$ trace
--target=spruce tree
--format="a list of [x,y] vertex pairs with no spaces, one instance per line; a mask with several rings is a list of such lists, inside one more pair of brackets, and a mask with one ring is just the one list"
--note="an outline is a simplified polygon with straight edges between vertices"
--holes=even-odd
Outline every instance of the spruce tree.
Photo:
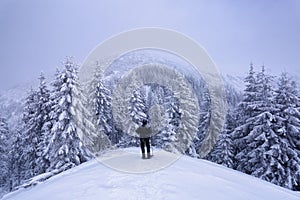
[[12,175],[9,172],[9,163],[10,145],[9,138],[11,137],[9,132],[7,123],[5,118],[2,118],[0,115],[0,188],[5,191],[9,191],[9,183],[8,185],[10,175]]
[[287,73],[282,73],[279,79],[278,83],[278,87],[276,91],[275,103],[277,110],[276,114],[278,123],[277,134],[281,137],[285,144],[280,148],[282,148],[281,153],[282,160],[281,161],[285,167],[284,176],[282,180],[279,184],[287,188],[296,190],[299,186],[300,164],[299,166],[300,160],[299,154],[300,128],[299,100],[296,83],[289,77]]
[[239,105],[239,109],[241,109],[241,116],[238,117],[239,122],[243,124],[245,121],[247,119],[256,115],[256,106],[254,103],[256,100],[258,90],[257,85],[257,81],[255,75],[253,64],[251,62],[249,72],[244,81],[245,83],[245,87],[243,95],[243,98],[240,104]]
[[24,175],[23,179],[27,179],[44,172],[48,166],[46,161],[43,155],[44,150],[46,147],[45,142],[45,138],[49,133],[48,127],[50,122],[50,118],[49,114],[51,110],[50,92],[49,91],[46,84],[44,75],[40,74],[40,84],[38,90],[36,91],[31,90],[29,95],[26,100],[25,107],[23,114],[23,120],[24,124],[22,136],[23,138],[22,145],[24,148],[21,158],[26,163],[23,165]]
[[[114,131],[113,121],[110,106],[111,102],[110,91],[103,84],[101,78],[103,73],[101,68],[98,62],[96,64],[97,66],[94,73],[93,78],[84,85],[80,87],[82,92],[81,99],[87,99],[84,102],[84,108],[81,109],[85,116],[88,125],[92,131],[97,134],[91,135],[87,131],[84,135],[89,135],[91,136],[85,137],[88,141],[83,143],[90,143],[86,145],[91,152],[97,152],[102,151],[107,148],[111,145],[111,141],[109,140],[108,135],[112,135]],[[105,121],[106,118],[109,121]],[[100,92],[105,92],[104,94]],[[104,123],[102,126],[102,122]],[[110,131],[109,133],[106,131]]]
[[173,97],[171,94],[165,94],[164,101],[165,107],[166,109],[167,125],[158,135],[161,141],[161,147],[166,150],[172,152],[180,152],[177,146],[176,147],[176,142],[178,142],[177,134],[177,130],[181,122],[181,112],[180,112],[178,99]]
[[94,111],[96,116],[97,124],[98,126],[102,128],[104,133],[109,137],[110,141],[115,144],[118,143],[119,139],[116,134],[114,129],[112,113],[111,108],[111,97],[109,89],[106,88],[101,80],[99,80],[95,89],[94,106]]
[[[144,120],[148,121],[148,110],[146,106],[146,103],[145,96],[143,93],[141,89],[134,91],[130,99],[128,108],[130,117],[131,117],[132,121],[139,125],[139,126],[142,125],[142,121]],[[121,137],[120,141],[116,141],[120,147],[138,146],[139,144],[138,137],[126,134],[123,134]]]
[[232,136],[234,141],[234,145],[237,149],[237,151],[240,151],[245,148],[246,144],[244,139],[243,141],[243,137],[247,136],[247,135],[253,127],[252,124],[247,122],[249,118],[253,117],[259,113],[257,110],[258,106],[256,103],[257,102],[258,90],[256,75],[255,71],[254,70],[253,64],[251,62],[249,72],[246,78],[244,79],[245,87],[242,100],[238,105],[236,110],[234,116],[236,120],[236,129],[233,131]]
[[50,164],[47,170],[48,171],[56,169],[64,169],[78,165],[88,160],[90,157],[86,149],[83,145],[79,137],[79,132],[78,121],[76,121],[76,107],[81,103],[79,99],[74,96],[78,94],[77,69],[76,65],[68,58],[64,64],[64,68],[62,72],[56,74],[55,80],[53,84],[54,88],[52,95],[52,99],[54,104],[52,108],[51,116],[53,121],[53,125],[49,139],[47,147],[44,153],[45,157]]
[[133,121],[136,123],[141,125],[143,120],[147,120],[148,118],[147,113],[147,109],[145,103],[145,99],[141,91],[137,90],[135,91],[134,91],[130,100],[129,111]]
[[253,67],[252,63],[250,66],[249,75],[246,77],[245,82],[246,87],[244,91],[244,97],[238,108],[238,112],[237,119],[239,119],[238,126],[233,132],[234,139],[235,144],[237,148],[237,153],[236,157],[237,161],[237,169],[246,173],[251,173],[253,166],[248,165],[248,159],[246,154],[256,147],[249,148],[249,143],[254,141],[247,139],[255,126],[260,124],[254,123],[257,116],[264,112],[260,110],[265,102],[262,96],[263,93],[262,88],[263,90],[264,68],[255,78],[254,73]]
[[36,165],[36,161],[38,157],[37,150],[41,136],[41,133],[38,126],[38,118],[37,120],[38,112],[38,97],[37,92],[32,89],[31,90],[25,101],[25,107],[23,112],[23,116],[22,120],[23,120],[22,136],[23,138],[21,146],[23,147],[23,151],[21,157],[22,163],[23,161],[22,170],[22,180],[25,180],[37,175],[36,171],[37,167]]
[[12,150],[9,159],[10,159],[9,166],[9,172],[10,176],[9,185],[9,191],[11,191],[18,186],[24,181],[24,174],[26,171],[26,169],[24,169],[25,162],[26,161],[22,159],[22,156],[24,152],[24,146],[22,146],[23,142],[23,138],[22,129],[21,127],[18,127],[14,134],[14,137],[12,141]]
[[263,65],[260,72],[255,75],[254,69],[251,63],[248,76],[245,79],[245,83],[246,87],[244,91],[243,99],[238,106],[235,117],[237,121],[237,128],[233,132],[233,139],[238,152],[242,151],[247,147],[247,143],[244,138],[248,136],[249,133],[253,130],[254,126],[253,122],[248,120],[258,116],[266,111],[270,111],[270,112],[274,111],[272,99],[272,95],[273,91],[271,89],[271,84],[273,77],[265,73],[265,68]]
[[210,161],[214,162],[233,169],[235,168],[235,161],[234,157],[235,153],[235,147],[233,143],[232,136],[232,132],[235,127],[235,121],[232,113],[228,112],[227,114],[225,128],[222,133],[221,133],[217,142],[214,148],[207,157]]
[[45,78],[43,73],[42,72],[39,79],[40,81],[39,87],[37,93],[37,111],[36,115],[37,125],[37,133],[40,137],[38,141],[37,148],[37,155],[38,157],[36,161],[36,173],[39,174],[44,173],[49,166],[49,162],[45,159],[44,154],[43,154],[47,146],[46,139],[50,133],[50,130],[52,125],[49,113],[51,112],[52,102],[50,98],[50,92],[45,81]]
[[[280,116],[282,112],[278,103],[282,95],[278,90],[278,97],[274,99],[274,91],[272,90],[271,83],[272,77],[266,74],[263,66],[261,73],[257,73],[256,82],[257,93],[255,94],[255,98],[252,102],[253,108],[255,108],[252,112],[253,116],[245,120],[245,124],[240,126],[235,130],[246,130],[249,132],[245,132],[244,137],[240,138],[241,142],[238,144],[245,144],[243,148],[239,148],[239,151],[236,156],[237,162],[237,169],[244,172],[281,186],[287,187],[291,189],[291,185],[296,183],[294,178],[299,170],[297,163],[299,163],[297,156],[289,144],[288,139],[285,134],[284,121],[284,117]],[[286,91],[286,89],[279,87],[281,91]],[[242,129],[246,126],[249,129]],[[290,98],[287,94],[283,94]]]
[[300,100],[297,83],[291,79],[286,73],[283,73],[280,78],[279,80],[277,94],[275,99],[278,106],[280,110],[280,116],[284,118],[285,120],[284,126],[285,126],[288,135],[287,136],[289,140],[291,145],[299,151],[300,151]]

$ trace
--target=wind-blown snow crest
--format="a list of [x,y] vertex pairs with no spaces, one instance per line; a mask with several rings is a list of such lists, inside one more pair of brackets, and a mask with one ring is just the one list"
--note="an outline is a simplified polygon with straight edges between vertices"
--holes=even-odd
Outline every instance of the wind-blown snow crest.
[[[157,199],[161,200],[166,199],[198,199],[239,200],[265,200],[269,199],[276,200],[296,200],[300,199],[300,193],[291,191],[261,180],[204,160],[195,159],[185,156],[181,156],[176,162],[159,170],[149,173],[126,173],[115,170],[103,164],[96,159],[88,162],[64,172],[32,188],[24,189],[6,195],[2,200],[33,200],[41,199],[45,200],[50,199],[62,200],[75,199],[79,200],[106,199]],[[124,167],[132,166],[147,169],[148,165],[159,161],[159,159],[164,160],[175,155],[161,150],[155,150],[153,160],[140,160],[139,149],[135,148],[131,149],[119,150],[109,153],[104,159]],[[127,155],[123,160],[121,155]]]

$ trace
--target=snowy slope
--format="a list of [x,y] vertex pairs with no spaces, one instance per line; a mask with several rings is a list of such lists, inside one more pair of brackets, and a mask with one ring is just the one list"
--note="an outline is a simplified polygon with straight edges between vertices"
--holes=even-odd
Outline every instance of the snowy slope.
[[[207,161],[190,158],[191,157],[182,156],[171,165],[151,173],[126,173],[118,171],[104,165],[97,160],[90,161],[54,177],[32,188],[20,190],[10,194],[3,198],[6,200],[36,200],[41,199],[45,200],[50,199],[62,200],[73,199],[81,200],[106,199],[154,199],[158,200],[169,199],[199,199],[238,200],[300,200],[300,193],[290,191],[258,179],[212,163]],[[110,152],[110,156],[106,156],[105,160],[118,165],[119,168],[125,169],[129,166],[140,170],[146,169],[151,165],[163,162],[175,156],[174,154],[167,153],[163,151],[156,151],[154,157],[149,160],[144,160],[140,159],[138,149],[127,149]],[[121,156],[123,158],[121,163],[120,161]]]

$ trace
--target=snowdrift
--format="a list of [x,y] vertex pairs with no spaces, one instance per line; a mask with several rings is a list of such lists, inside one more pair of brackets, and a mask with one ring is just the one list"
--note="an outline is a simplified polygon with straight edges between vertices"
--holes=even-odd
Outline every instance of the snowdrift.
[[[106,154],[99,158],[88,162],[53,177],[35,187],[19,190],[3,197],[4,200],[45,200],[50,199],[63,200],[74,199],[78,200],[109,199],[153,199],[157,200],[170,199],[198,199],[237,200],[299,200],[300,194],[277,186],[261,180],[204,160],[194,159],[189,157],[176,155],[160,150],[156,150],[153,158],[145,160],[140,159],[139,150],[134,148],[113,151]],[[153,170],[149,173],[149,166],[154,166],[158,170]],[[167,164],[170,160],[174,160],[171,164]]]

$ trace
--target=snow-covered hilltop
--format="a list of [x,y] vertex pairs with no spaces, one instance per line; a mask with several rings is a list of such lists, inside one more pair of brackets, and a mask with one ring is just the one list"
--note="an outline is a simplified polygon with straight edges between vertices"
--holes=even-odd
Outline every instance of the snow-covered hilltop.
[[[79,166],[64,172],[38,185],[33,188],[23,189],[7,195],[3,200],[34,200],[41,199],[45,200],[50,199],[63,200],[74,199],[81,200],[86,199],[90,200],[97,199],[168,199],[202,199],[235,200],[265,200],[269,199],[276,200],[295,200],[300,199],[300,193],[291,191],[250,176],[204,160],[194,159],[186,156],[182,156],[173,164],[165,168],[152,173],[137,174],[120,172],[112,169],[104,165],[96,160],[92,160]],[[157,149],[154,157],[149,160],[143,160],[139,158],[139,149],[130,148],[114,151],[115,155],[110,158],[110,162],[118,162],[121,168],[129,165],[137,167],[140,169],[146,168],[150,165],[161,162],[175,155]],[[123,162],[119,162],[121,153],[125,156],[122,159]]]
[[[18,94],[18,88],[0,96],[1,113],[0,118],[0,140],[0,166],[0,196],[6,193],[35,185],[35,181],[42,181],[92,159],[92,153],[98,155],[109,149],[120,149],[139,146],[139,139],[134,135],[136,127],[144,120],[149,121],[151,127],[157,128],[157,133],[151,137],[151,145],[158,149],[208,160],[298,192],[300,184],[300,145],[299,141],[300,123],[300,96],[296,82],[287,73],[275,78],[266,72],[264,66],[260,71],[256,71],[251,63],[248,75],[245,79],[228,75],[223,77],[226,93],[227,113],[220,111],[225,107],[223,103],[218,104],[220,109],[212,109],[211,95],[214,90],[209,90],[204,79],[191,68],[184,69],[185,64],[179,64],[172,59],[164,59],[152,60],[150,56],[149,61],[156,62],[160,65],[143,66],[132,69],[130,64],[135,63],[138,67],[145,62],[140,56],[128,56],[132,62],[120,59],[114,62],[109,70],[106,78],[102,79],[101,64],[97,63],[97,68],[88,83],[78,83],[78,66],[68,57],[61,70],[57,70],[54,80],[46,81],[44,75],[40,75],[40,83],[38,87],[27,91],[25,99],[24,90]],[[104,159],[115,166],[127,167],[126,172],[142,172],[139,170],[135,171],[135,166],[143,167],[143,161],[134,162],[135,156],[127,157],[121,152],[116,153],[120,156]],[[204,157],[201,152],[208,128],[226,115],[226,121],[223,127],[213,130],[221,136],[212,138],[214,148]],[[166,161],[167,156],[162,153],[148,162],[150,167],[147,171],[153,171],[153,167]],[[242,179],[228,181],[235,183],[226,189],[227,178],[221,190],[226,193],[233,191],[234,186],[244,183]],[[154,82],[144,82],[141,86],[137,78],[144,74],[156,78]],[[173,83],[174,89],[170,90],[165,82],[159,82],[164,79],[178,81]],[[205,182],[211,181],[212,187],[219,178],[212,178],[208,180],[198,177]],[[178,172],[171,183],[184,179],[183,173],[177,177]],[[105,181],[103,187],[109,189],[102,194],[109,194],[110,188]],[[175,184],[174,188],[186,187],[189,183],[182,185]],[[187,177],[197,177],[195,170],[192,175],[187,173]],[[17,119],[22,122],[16,131]],[[184,168],[179,165],[180,169],[189,171],[190,167]],[[196,117],[195,119],[182,117],[186,115]],[[168,74],[172,74],[171,78],[166,78]],[[180,103],[180,98],[187,106]],[[178,76],[176,70],[183,75]],[[188,90],[195,94],[191,96]],[[196,100],[190,101],[196,95]],[[225,100],[225,95],[219,99]],[[171,67],[164,67],[166,63]],[[136,184],[130,187],[137,188]],[[182,80],[187,79],[188,84]],[[123,190],[116,195],[121,195]],[[116,73],[118,68],[120,73]],[[117,110],[112,108],[122,108]]]

